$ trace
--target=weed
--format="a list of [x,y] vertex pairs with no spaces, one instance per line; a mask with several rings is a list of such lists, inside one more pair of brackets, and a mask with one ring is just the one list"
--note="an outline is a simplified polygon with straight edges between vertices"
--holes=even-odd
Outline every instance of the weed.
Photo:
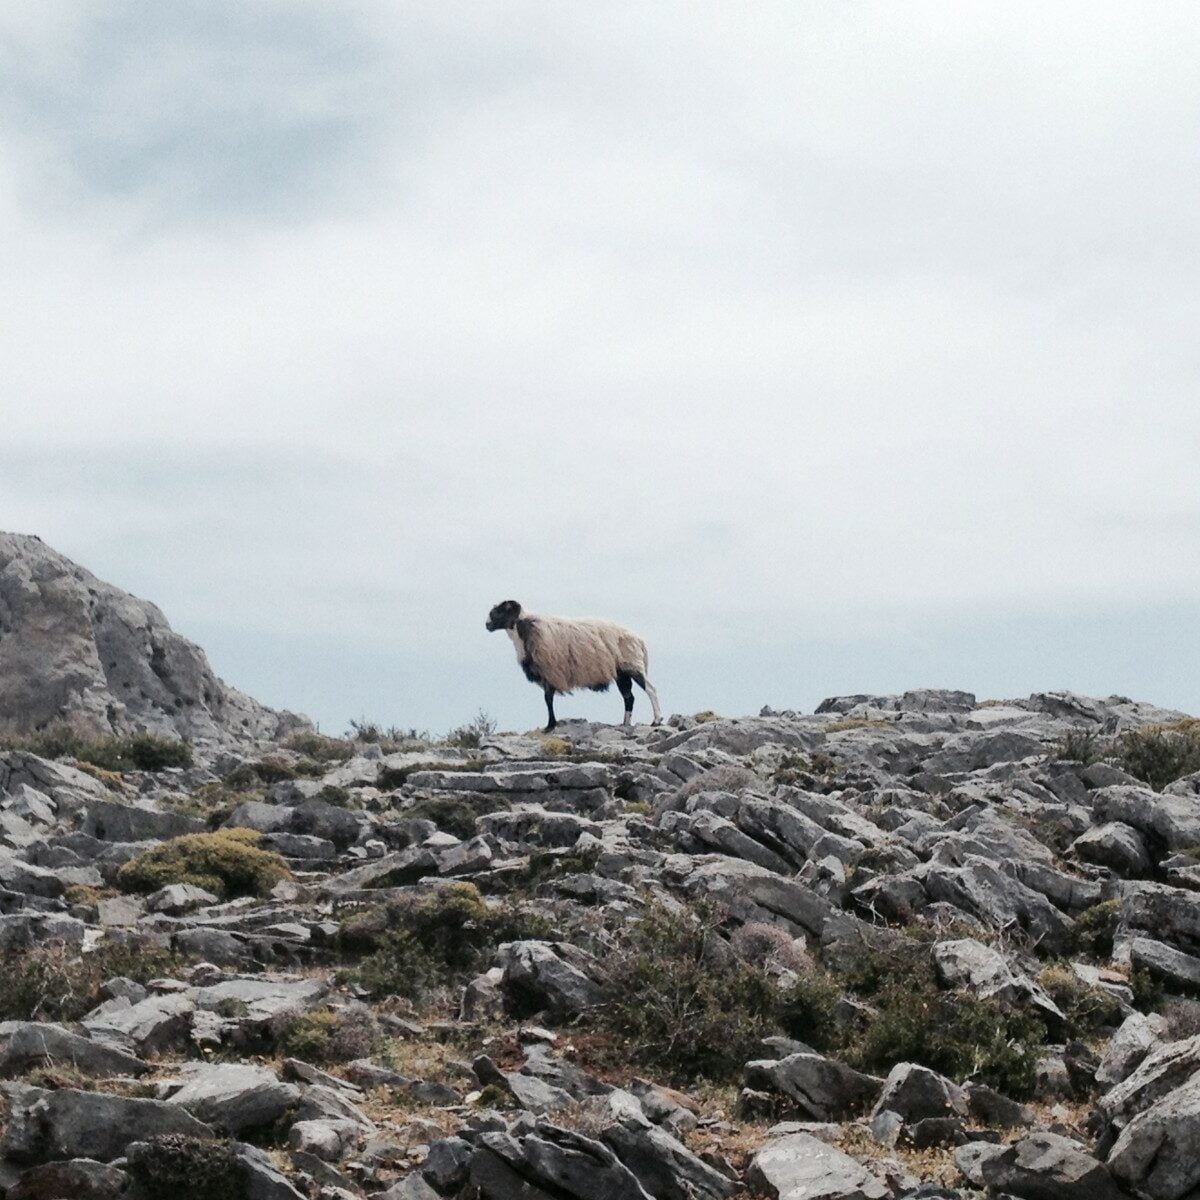
[[1073,761],[1088,766],[1100,761],[1112,753],[1113,748],[1111,740],[1103,738],[1095,729],[1077,725],[1068,730],[1056,745],[1050,756],[1055,759]]
[[449,745],[467,749],[478,749],[484,738],[492,736],[497,730],[497,722],[481,709],[473,720],[451,730],[443,740]]
[[4,972],[0,973],[0,1020],[33,1020],[76,1021],[100,1002],[100,986],[113,976],[120,975],[142,982],[162,975],[178,961],[168,952],[152,945],[104,939],[93,951],[85,954],[77,947],[58,942],[45,943],[7,953]]

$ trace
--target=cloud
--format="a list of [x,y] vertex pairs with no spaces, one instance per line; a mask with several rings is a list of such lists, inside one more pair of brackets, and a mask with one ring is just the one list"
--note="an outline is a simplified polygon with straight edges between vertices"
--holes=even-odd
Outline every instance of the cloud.
[[0,15],[3,96],[0,273],[4,280],[1,523],[34,530],[99,573],[158,601],[173,619],[238,645],[229,674],[257,636],[318,648],[323,671],[379,648],[407,663],[405,688],[432,696],[431,671],[495,649],[477,634],[482,612],[507,594],[544,609],[610,614],[643,629],[680,663],[736,644],[770,693],[802,638],[863,648],[922,613],[946,613],[947,646],[925,639],[931,669],[1004,651],[967,638],[971,614],[1135,612],[1185,602],[1200,585],[1195,469],[1200,434],[1195,353],[1194,63],[1200,37],[1193,10],[1171,3],[1134,17],[1085,7],[813,4],[611,6],[273,3],[250,6],[15,4]]

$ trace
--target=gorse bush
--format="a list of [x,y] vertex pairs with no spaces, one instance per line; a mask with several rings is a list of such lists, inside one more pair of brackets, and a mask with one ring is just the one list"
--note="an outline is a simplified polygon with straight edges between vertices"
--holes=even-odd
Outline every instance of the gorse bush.
[[177,961],[171,953],[158,947],[138,942],[106,941],[84,954],[80,947],[57,942],[50,942],[6,953],[4,969],[0,974],[0,1020],[29,1020],[76,1021],[101,1002],[100,989],[105,980],[120,975],[142,983],[165,974]]
[[125,863],[117,873],[116,882],[124,891],[149,893],[169,884],[184,883],[204,888],[221,898],[268,895],[276,883],[291,876],[281,855],[260,848],[261,833],[247,829],[223,829],[215,832],[184,835],[162,842]]
[[186,742],[143,733],[122,737],[99,738],[82,733],[67,723],[55,723],[44,730],[26,736],[3,739],[0,749],[23,749],[47,759],[73,758],[105,771],[122,773],[136,770],[152,772],[171,767],[190,767],[193,762],[192,749]]
[[1161,790],[1179,778],[1200,771],[1200,725],[1194,722],[1181,722],[1173,726],[1147,726],[1124,734],[1118,741],[1117,752],[1121,763],[1129,773],[1144,781],[1156,790]]

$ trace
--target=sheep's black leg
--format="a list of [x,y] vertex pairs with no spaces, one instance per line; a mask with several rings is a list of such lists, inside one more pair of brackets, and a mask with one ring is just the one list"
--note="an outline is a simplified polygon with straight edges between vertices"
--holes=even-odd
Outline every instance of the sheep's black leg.
[[631,673],[619,670],[616,676],[616,684],[624,702],[624,714],[623,725],[630,725],[631,717],[634,701]]
[[552,732],[556,725],[556,721],[553,704],[554,694],[554,689],[548,687],[543,690],[548,714],[548,723],[545,729],[546,733]]

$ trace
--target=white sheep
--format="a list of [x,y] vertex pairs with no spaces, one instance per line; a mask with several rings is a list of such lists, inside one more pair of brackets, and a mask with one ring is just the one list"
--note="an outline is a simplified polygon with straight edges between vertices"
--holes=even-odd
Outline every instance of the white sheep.
[[494,606],[485,625],[489,631],[504,630],[509,634],[526,677],[543,688],[548,714],[547,733],[557,726],[553,704],[554,695],[585,687],[602,693],[615,681],[624,702],[624,725],[629,726],[634,702],[632,684],[636,682],[650,698],[655,726],[663,721],[656,690],[646,677],[648,658],[647,645],[638,635],[608,620],[549,617],[526,613],[517,601],[508,600]]

